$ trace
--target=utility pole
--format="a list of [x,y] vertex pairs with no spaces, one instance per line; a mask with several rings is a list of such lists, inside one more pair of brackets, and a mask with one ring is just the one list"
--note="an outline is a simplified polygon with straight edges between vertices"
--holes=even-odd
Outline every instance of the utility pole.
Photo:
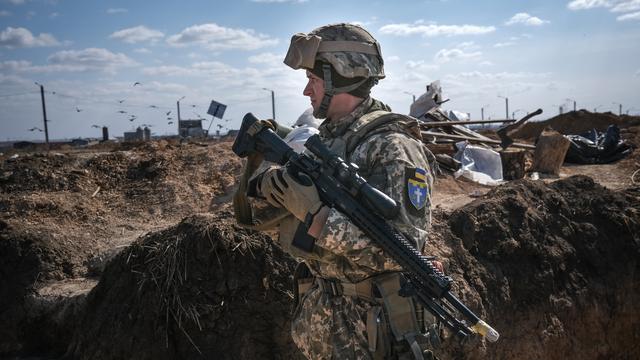
[[575,99],[567,98],[566,97],[565,101],[573,102],[573,110],[575,113],[576,109],[576,101]]
[[[484,120],[484,109],[487,107],[489,107],[489,104],[486,104],[482,106],[481,109],[481,120]],[[484,127],[484,124],[483,125]]]
[[187,96],[183,96],[177,100],[177,111],[178,123],[179,123],[181,119],[180,108],[180,101],[184,99]]
[[266,88],[262,88],[263,90],[270,91],[271,93],[272,111],[272,120],[276,120],[275,109],[275,94],[273,90]]
[[509,120],[509,106],[508,97],[506,97],[498,95],[499,98],[503,98],[505,99],[506,115],[506,119]]
[[36,82],[35,84],[39,86],[40,88],[43,113],[44,128],[46,144],[48,149],[50,148],[48,132],[48,127],[47,122],[48,122],[46,114],[46,109],[45,100],[44,89],[43,85]]

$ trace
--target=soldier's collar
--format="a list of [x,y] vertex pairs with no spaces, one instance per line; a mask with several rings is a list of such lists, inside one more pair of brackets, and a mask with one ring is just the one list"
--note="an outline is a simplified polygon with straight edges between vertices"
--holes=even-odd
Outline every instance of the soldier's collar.
[[368,97],[360,103],[352,112],[339,119],[329,119],[329,121],[325,121],[319,128],[321,136],[327,138],[334,138],[343,135],[353,122],[368,112],[374,102],[371,97]]

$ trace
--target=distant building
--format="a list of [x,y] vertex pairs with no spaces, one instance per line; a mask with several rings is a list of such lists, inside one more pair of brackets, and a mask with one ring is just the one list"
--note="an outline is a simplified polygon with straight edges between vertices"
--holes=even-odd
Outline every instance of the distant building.
[[125,132],[124,135],[124,140],[125,142],[129,142],[144,141],[144,131],[142,128],[138,127],[135,132]]
[[208,133],[206,130],[202,128],[202,120],[179,120],[179,135],[182,137],[206,137]]
[[151,131],[148,126],[143,129],[143,139],[144,141],[148,141],[151,140]]
[[102,141],[108,141],[109,139],[109,134],[108,127],[104,126],[102,128],[102,137],[103,135]]

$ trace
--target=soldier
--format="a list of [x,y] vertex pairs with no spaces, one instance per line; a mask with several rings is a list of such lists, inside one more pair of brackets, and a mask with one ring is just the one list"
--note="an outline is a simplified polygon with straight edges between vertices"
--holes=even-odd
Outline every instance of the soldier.
[[[293,214],[279,221],[279,242],[284,249],[302,261],[295,274],[297,286],[297,304],[292,323],[292,337],[305,356],[311,359],[383,359],[423,358],[426,316],[411,299],[397,295],[401,280],[398,265],[390,259],[341,213],[322,204],[313,183],[301,184],[281,168],[271,167],[261,175],[257,192],[271,204]],[[325,119],[319,129],[322,142],[346,161],[357,165],[360,173],[370,184],[384,192],[400,204],[399,215],[392,220],[394,226],[415,241],[416,248],[423,249],[430,224],[431,195],[433,179],[430,166],[433,156],[421,141],[418,123],[413,117],[392,113],[388,106],[370,96],[370,89],[385,77],[380,47],[377,41],[362,27],[350,24],[334,24],[321,27],[308,34],[294,34],[284,63],[294,69],[305,69],[308,82],[302,94],[309,97],[315,118]],[[295,231],[301,221],[309,225],[308,234],[316,239],[310,252],[293,246]]]

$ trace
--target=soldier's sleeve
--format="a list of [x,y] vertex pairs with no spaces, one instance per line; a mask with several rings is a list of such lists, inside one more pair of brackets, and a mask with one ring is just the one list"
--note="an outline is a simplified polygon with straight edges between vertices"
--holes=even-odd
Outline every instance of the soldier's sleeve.
[[[421,142],[410,138],[403,134],[394,133],[374,136],[354,150],[353,157],[357,162],[368,167],[368,182],[394,199],[400,206],[399,216],[391,222],[397,229],[415,240],[417,248],[421,249],[425,242],[430,221],[431,189],[433,180],[424,146]],[[356,264],[378,270],[397,269],[396,265],[383,254],[381,249],[372,244],[371,240],[344,215],[332,208],[321,235],[316,241],[317,245],[347,258]]]

